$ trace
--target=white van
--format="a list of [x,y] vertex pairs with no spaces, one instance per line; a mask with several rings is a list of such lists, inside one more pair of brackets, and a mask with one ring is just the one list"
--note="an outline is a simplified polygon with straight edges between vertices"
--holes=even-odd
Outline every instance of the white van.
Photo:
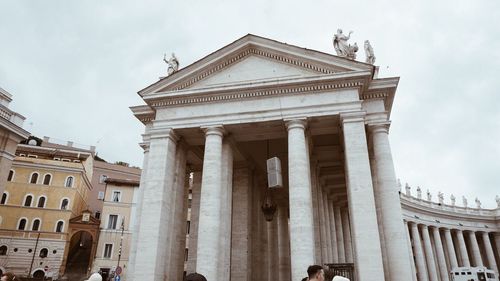
[[498,281],[498,279],[495,275],[495,271],[485,268],[487,267],[458,267],[453,269],[450,273],[450,280],[453,281]]

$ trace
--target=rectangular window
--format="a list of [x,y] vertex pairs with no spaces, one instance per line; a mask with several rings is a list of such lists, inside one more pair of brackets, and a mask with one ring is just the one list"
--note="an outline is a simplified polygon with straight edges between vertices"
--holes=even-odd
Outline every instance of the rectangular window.
[[111,244],[105,244],[104,252],[104,256],[102,257],[107,258],[111,258],[112,250],[113,245]]
[[100,219],[100,216],[101,214],[98,210],[95,214],[95,218],[98,219]]
[[190,232],[190,221],[187,221],[186,234],[189,234]]
[[98,194],[98,200],[103,200],[104,198],[104,191],[99,191]]
[[118,215],[109,215],[108,225],[108,229],[116,229],[118,217]]
[[119,191],[113,191],[112,200],[112,202],[120,202],[121,192]]

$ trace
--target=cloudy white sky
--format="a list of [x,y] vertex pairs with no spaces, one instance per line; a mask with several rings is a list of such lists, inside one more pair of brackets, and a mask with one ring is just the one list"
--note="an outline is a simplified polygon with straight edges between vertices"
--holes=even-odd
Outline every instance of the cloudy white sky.
[[[166,73],[166,66],[162,61],[163,53],[175,52],[183,67],[245,35],[251,33],[295,45],[334,54],[331,38],[337,28],[354,31],[351,41],[361,44],[366,38],[372,42],[382,77],[401,76],[392,114],[391,141],[398,177],[414,186],[430,189],[436,199],[436,192],[454,193],[456,197],[467,196],[471,205],[477,195],[486,207],[495,207],[494,196],[500,193],[500,92],[497,84],[500,80],[500,1],[429,0],[409,1],[302,1],[279,0],[225,1],[66,1],[14,1],[0,0],[0,86],[13,94],[12,109],[26,116],[25,128],[39,137],[46,136],[87,145],[96,145],[99,155],[110,162],[125,161],[137,166],[142,165],[142,152],[138,145],[144,127],[132,116],[128,106],[143,104],[136,92],[155,81]],[[365,58],[361,50],[358,58]]]

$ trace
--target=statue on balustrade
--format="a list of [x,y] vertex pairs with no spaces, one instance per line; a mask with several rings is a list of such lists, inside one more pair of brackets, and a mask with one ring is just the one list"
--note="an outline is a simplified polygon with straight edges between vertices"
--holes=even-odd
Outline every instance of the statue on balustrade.
[[455,206],[456,202],[456,198],[452,193],[450,197],[451,203],[452,204],[450,205]]
[[428,188],[427,191],[427,199],[428,201],[432,201],[432,195],[429,190]]
[[375,57],[374,53],[373,48],[370,43],[369,40],[365,40],[364,45],[364,47],[366,58],[365,62],[373,65],[375,62],[376,57]]
[[475,201],[476,205],[478,209],[481,209],[481,202],[476,196]]
[[407,196],[411,196],[411,188],[407,182],[405,185],[406,194]]
[[497,194],[495,198],[497,204],[497,208],[500,208],[500,198]]
[[438,193],[438,199],[440,204],[444,204],[444,195],[440,190]]
[[421,200],[422,198],[422,192],[420,187],[418,185],[417,188],[417,198]]
[[466,196],[462,196],[463,205],[466,209],[468,206],[468,202],[466,198],[464,197]]

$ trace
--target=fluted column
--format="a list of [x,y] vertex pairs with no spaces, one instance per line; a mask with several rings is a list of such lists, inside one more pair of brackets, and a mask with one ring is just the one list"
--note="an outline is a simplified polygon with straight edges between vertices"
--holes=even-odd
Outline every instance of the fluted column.
[[345,254],[344,231],[343,229],[341,213],[340,207],[336,206],[334,208],[334,214],[336,226],[336,234],[338,249],[337,248],[338,256],[338,262],[341,263],[346,263]]
[[483,261],[482,263],[481,255],[477,240],[475,233],[476,232],[471,231],[467,231],[469,232],[466,232],[471,246],[471,252],[474,264],[474,266],[478,267],[479,266],[483,266]]
[[470,267],[470,263],[468,255],[467,248],[465,242],[463,233],[461,230],[457,230],[457,232],[456,233],[459,244],[460,254],[462,263],[461,266],[466,267]]
[[202,185],[201,190],[199,219],[198,232],[197,255],[196,272],[203,274],[209,280],[222,280],[223,276],[219,276],[218,272],[219,266],[223,253],[220,248],[220,237],[222,228],[221,219],[222,195],[222,147],[223,134],[224,132],[222,127],[209,127],[205,129],[205,147],[203,163]]
[[329,204],[328,200],[328,196],[326,192],[323,190],[323,203],[326,223],[325,224],[325,231],[326,235],[325,237],[327,241],[326,243],[327,249],[327,258],[326,262],[331,263],[332,263],[334,259],[333,256],[333,249],[332,236],[335,235],[330,232],[331,226],[331,222],[328,205]]
[[200,208],[201,186],[202,175],[201,171],[193,172],[192,187],[191,213],[190,228],[188,249],[188,259],[186,269],[187,274],[196,272],[197,253],[198,235],[199,216]]
[[169,264],[170,254],[170,241],[171,237],[166,237],[172,225],[171,213],[175,186],[174,181],[176,147],[177,137],[172,129],[156,129],[151,136],[148,169],[144,183],[144,191],[137,246],[137,250],[135,259],[134,276],[140,276],[144,280],[163,280],[165,276],[165,265]]
[[436,253],[436,255],[439,273],[441,278],[441,281],[447,281],[449,280],[447,267],[446,262],[446,260],[443,247],[439,230],[439,228],[435,227],[432,228],[432,229],[435,247]]
[[383,227],[383,232],[387,256],[387,260],[390,266],[388,268],[392,280],[407,279],[411,278],[411,267],[410,262],[407,258],[409,254],[406,245],[406,236],[403,223],[401,219],[402,212],[399,194],[388,134],[389,123],[385,122],[380,124],[373,124],[369,125],[371,133],[373,145],[373,151],[375,159],[375,166],[377,178],[377,197],[380,204],[379,208],[381,212],[381,219]]
[[304,120],[291,120],[286,123],[288,134],[289,198],[290,206],[290,226],[291,264],[292,280],[301,280],[304,275],[304,271],[309,265],[314,264],[315,253],[314,252],[314,239],[313,216],[312,198],[308,149],[305,136],[305,126],[306,124]]
[[409,252],[409,257],[412,268],[412,281],[417,281],[416,270],[415,265],[414,254],[412,249],[411,240],[410,230],[409,229],[408,223],[405,219],[404,221],[405,229],[407,236],[407,241]]
[[417,275],[419,281],[429,281],[428,277],[425,263],[425,259],[423,251],[422,246],[421,240],[418,228],[418,225],[415,223],[411,223],[411,235],[413,239],[413,245],[415,256]]
[[488,268],[489,268],[495,271],[496,276],[498,276],[499,273],[497,265],[495,259],[494,253],[489,236],[490,235],[486,232],[484,232],[482,233],[483,243],[485,248],[488,264]]
[[449,258],[450,264],[451,269],[458,267],[458,263],[456,254],[450,229],[445,229],[444,231],[447,249],[448,254]]
[[425,254],[427,265],[429,276],[430,281],[438,281],[438,277],[436,269],[436,263],[434,257],[434,255],[432,249],[432,245],[430,240],[429,231],[428,227],[425,225],[423,225],[421,230],[424,244]]
[[349,217],[348,209],[346,207],[345,209],[341,209],[341,213],[343,229],[344,244],[345,252],[345,261],[348,263],[352,263],[353,261],[352,245],[351,240]]
[[382,253],[380,243],[380,235],[378,230],[376,210],[369,159],[364,120],[364,113],[357,112],[355,113],[341,114],[344,141],[345,167],[349,209],[354,252],[354,258],[356,269],[356,280],[361,281],[381,281],[385,279],[384,276]]

